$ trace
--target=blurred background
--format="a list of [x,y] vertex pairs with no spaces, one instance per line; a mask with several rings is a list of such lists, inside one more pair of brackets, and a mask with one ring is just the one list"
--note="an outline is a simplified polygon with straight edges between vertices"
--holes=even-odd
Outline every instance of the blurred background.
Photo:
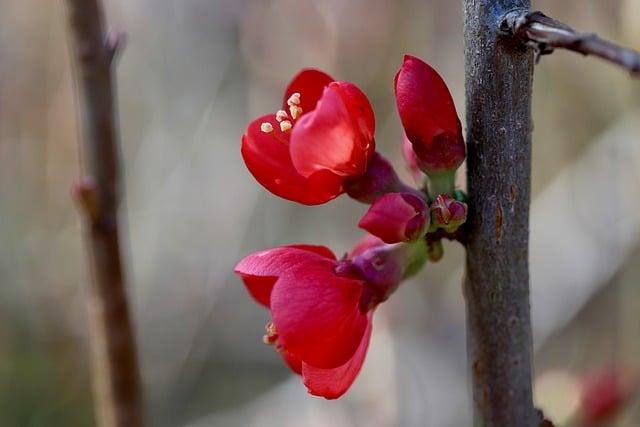
[[[126,199],[122,209],[130,290],[151,426],[411,426],[458,427],[470,424],[465,352],[464,309],[461,287],[463,250],[455,243],[445,245],[446,257],[406,284],[378,312],[371,348],[362,373],[346,397],[330,402],[308,396],[302,383],[261,340],[268,314],[251,300],[231,269],[242,256],[254,250],[295,242],[325,244],[340,255],[362,235],[355,223],[367,208],[344,197],[318,208],[306,208],[273,197],[255,182],[240,159],[240,137],[251,118],[278,109],[285,85],[301,67],[315,66],[342,80],[351,80],[367,93],[376,111],[378,149],[393,161],[408,182],[400,157],[401,129],[395,108],[392,81],[405,52],[421,57],[438,69],[449,85],[460,114],[464,116],[462,9],[460,1],[434,0],[104,0],[110,28],[127,31],[127,45],[118,62],[117,74]],[[534,87],[534,146],[531,254],[532,306],[535,341],[536,404],[560,425],[576,412],[583,378],[595,369],[612,366],[630,379],[640,371],[640,85],[622,71],[598,60],[560,51],[537,65]],[[93,424],[86,305],[88,280],[79,219],[69,195],[70,184],[78,175],[76,98],[69,55],[64,2],[45,0],[1,0],[0,5],[0,387],[0,426],[84,426]],[[640,49],[640,0],[535,0],[533,6],[571,25]],[[640,400],[631,397],[612,426],[640,425]]]

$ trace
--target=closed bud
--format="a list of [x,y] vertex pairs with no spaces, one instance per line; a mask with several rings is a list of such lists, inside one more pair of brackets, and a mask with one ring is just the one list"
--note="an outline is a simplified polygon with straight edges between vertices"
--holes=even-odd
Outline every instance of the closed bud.
[[398,110],[406,134],[412,145],[418,160],[419,167],[430,176],[454,173],[465,159],[465,147],[461,127],[452,97],[445,83],[439,74],[430,66],[419,59],[409,55],[405,55],[404,61],[395,78],[395,93]]
[[424,235],[429,225],[430,217],[427,204],[423,198],[410,193],[388,193],[375,201],[359,222],[359,227],[378,237],[387,243],[405,242],[417,239]]
[[463,202],[453,199],[449,194],[439,194],[431,205],[432,228],[440,228],[450,233],[455,232],[460,226],[466,222],[467,212],[467,205]]

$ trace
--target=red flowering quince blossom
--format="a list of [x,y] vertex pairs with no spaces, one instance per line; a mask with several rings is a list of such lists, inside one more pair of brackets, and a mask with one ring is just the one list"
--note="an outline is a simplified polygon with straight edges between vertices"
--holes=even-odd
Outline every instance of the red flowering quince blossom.
[[375,118],[367,97],[352,83],[336,81],[321,71],[307,68],[295,76],[285,91],[282,109],[251,121],[242,139],[241,152],[246,165],[257,181],[274,194],[286,199],[308,205],[322,204],[346,192],[352,199],[371,205],[358,225],[370,233],[339,261],[327,247],[300,244],[273,248],[252,253],[240,261],[235,268],[253,298],[270,311],[271,320],[266,326],[265,343],[273,346],[292,370],[300,375],[310,394],[332,399],[342,396],[354,382],[363,365],[371,338],[373,313],[379,304],[387,300],[403,280],[419,271],[428,259],[436,261],[443,255],[440,237],[429,240],[428,235],[441,229],[453,233],[466,219],[466,207],[455,189],[455,170],[464,159],[464,143],[458,118],[449,92],[439,75],[429,66],[416,58],[407,56],[395,80],[396,98],[406,136],[404,155],[416,180],[421,181],[425,172],[428,178],[421,189],[408,186],[401,181],[391,163],[375,150]]
[[265,250],[253,253],[246,257],[236,266],[235,271],[243,280],[249,292],[257,302],[270,309],[273,321],[267,327],[266,343],[274,344],[292,370],[302,375],[304,384],[311,394],[333,399],[345,393],[355,379],[363,363],[371,336],[373,305],[362,306],[361,302],[366,284],[363,279],[353,276],[339,276],[336,272],[339,262],[330,250],[322,246],[296,245]]
[[366,172],[369,161],[375,150],[374,134],[375,128],[374,113],[366,96],[352,83],[334,80],[328,75],[316,69],[305,69],[295,76],[286,89],[282,109],[273,114],[264,115],[251,122],[242,138],[241,152],[245,163],[256,180],[272,193],[283,198],[308,205],[317,205],[331,200],[344,192],[343,183],[346,179],[362,175]]

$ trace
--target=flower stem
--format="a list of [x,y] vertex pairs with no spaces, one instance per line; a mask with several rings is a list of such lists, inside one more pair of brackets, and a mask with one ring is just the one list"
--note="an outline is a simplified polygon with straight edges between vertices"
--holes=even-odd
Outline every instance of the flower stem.
[[428,193],[431,199],[435,199],[436,196],[440,194],[448,194],[453,195],[455,191],[455,171],[451,172],[428,176],[427,181],[428,179]]

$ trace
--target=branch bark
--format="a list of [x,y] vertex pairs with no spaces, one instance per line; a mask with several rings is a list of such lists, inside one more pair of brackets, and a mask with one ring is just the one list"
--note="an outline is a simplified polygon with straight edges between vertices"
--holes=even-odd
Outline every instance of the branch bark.
[[128,305],[118,227],[119,181],[120,176],[119,158],[111,65],[122,37],[105,37],[102,11],[98,0],[67,0],[71,43],[80,91],[81,153],[83,176],[72,189],[83,214],[85,240],[93,282],[90,289],[89,310],[93,356],[93,375],[98,423],[103,426],[141,426],[143,422],[142,398],[134,333]]
[[516,11],[506,14],[500,26],[502,32],[514,35],[525,44],[534,48],[539,56],[552,53],[555,48],[562,48],[576,52],[586,56],[593,55],[617,65],[628,71],[633,77],[640,77],[640,53],[628,48],[623,47],[602,39],[595,34],[577,32],[567,25],[547,16],[540,12],[523,13],[522,11]]
[[540,425],[541,417],[533,406],[531,381],[532,347],[529,295],[528,251],[531,159],[531,92],[533,61],[532,52],[514,38],[498,34],[503,15],[515,9],[527,12],[530,6],[529,0],[464,0],[465,22],[466,109],[467,125],[469,213],[467,247],[466,277],[464,287],[467,310],[467,337],[469,368],[471,373],[475,425],[496,427],[513,426],[531,427]]

